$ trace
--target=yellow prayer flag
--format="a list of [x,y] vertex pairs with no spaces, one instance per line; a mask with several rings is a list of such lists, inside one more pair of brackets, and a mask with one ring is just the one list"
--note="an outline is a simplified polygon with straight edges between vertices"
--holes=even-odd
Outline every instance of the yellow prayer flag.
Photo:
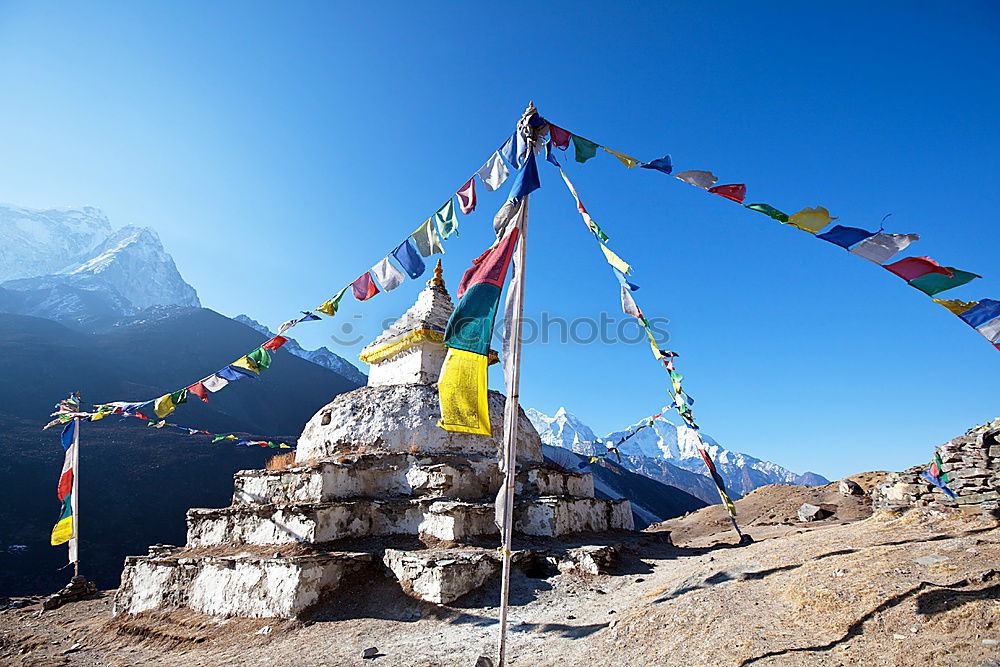
[[943,306],[956,315],[960,315],[979,304],[975,301],[967,302],[955,299],[940,299],[934,298],[933,301]]
[[73,536],[73,516],[67,516],[56,523],[51,533],[50,544],[53,546],[57,546],[70,540]]
[[488,356],[458,349],[449,348],[441,372],[438,384],[440,405],[442,417],[438,424],[445,431],[484,435],[492,435],[487,394],[487,376]]
[[601,147],[606,151],[612,154],[622,162],[626,167],[631,168],[638,166],[641,162],[633,157],[607,147]]
[[600,246],[609,264],[623,273],[627,274],[631,272],[631,266],[612,251],[605,245],[601,242]]
[[259,373],[259,368],[257,364],[251,359],[247,356],[245,356],[232,363],[231,365],[247,369],[255,373]]
[[176,405],[171,394],[166,394],[156,399],[154,403],[154,411],[156,415],[162,419],[169,415],[176,409]]
[[655,339],[650,331],[646,329],[647,336],[648,336],[653,354],[655,359],[660,360],[664,358],[664,356],[661,352],[657,344]]
[[838,218],[830,216],[829,211],[820,205],[814,208],[806,207],[799,212],[789,217],[786,223],[799,229],[810,233],[815,234],[832,222]]

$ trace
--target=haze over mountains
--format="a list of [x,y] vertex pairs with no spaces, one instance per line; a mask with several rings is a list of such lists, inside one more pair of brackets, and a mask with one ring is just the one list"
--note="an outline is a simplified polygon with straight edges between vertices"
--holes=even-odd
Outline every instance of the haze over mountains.
[[[641,429],[620,447],[622,465],[628,469],[677,487],[710,503],[718,502],[718,494],[712,481],[706,474],[705,465],[698,451],[698,441],[694,431],[684,426],[678,426],[665,419],[658,419],[652,427]],[[707,449],[732,496],[740,497],[761,486],[769,484],[789,484],[812,485],[825,484],[829,481],[812,471],[799,476],[777,464],[725,449],[710,437],[702,433]],[[528,409],[527,414],[541,436],[543,443],[589,456],[608,451],[605,442],[615,443],[646,421],[642,420],[599,438],[591,428],[574,415],[561,408],[551,417],[534,409]]]

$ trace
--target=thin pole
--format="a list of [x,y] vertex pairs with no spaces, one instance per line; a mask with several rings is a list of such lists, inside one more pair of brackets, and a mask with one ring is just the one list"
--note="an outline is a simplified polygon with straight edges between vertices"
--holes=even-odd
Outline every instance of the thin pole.
[[74,577],[79,576],[79,560],[78,556],[79,540],[79,498],[78,494],[79,474],[79,452],[80,418],[74,418],[74,430],[73,449],[71,503],[73,533],[69,543],[69,560],[74,564]]
[[502,549],[501,597],[498,646],[498,667],[506,667],[506,649],[513,521],[513,509],[516,480],[516,448],[519,419],[519,390],[524,286],[527,237],[526,223],[528,210],[528,195],[524,199],[523,227],[516,252],[517,280],[511,287],[514,291],[514,322],[507,322],[505,326],[513,326],[509,350],[511,369],[504,418],[504,458],[505,462]]

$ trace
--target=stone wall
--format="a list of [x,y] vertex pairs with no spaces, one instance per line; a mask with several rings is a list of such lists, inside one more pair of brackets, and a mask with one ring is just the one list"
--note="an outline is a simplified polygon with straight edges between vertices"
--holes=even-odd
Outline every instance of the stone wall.
[[901,510],[935,504],[963,508],[969,511],[983,511],[1000,517],[1000,433],[1000,418],[971,430],[964,435],[951,440],[939,448],[943,464],[942,468],[949,478],[948,487],[959,496],[953,500],[929,482],[921,473],[929,468],[932,453],[927,462],[898,473],[890,473],[882,484],[872,492],[874,509]]

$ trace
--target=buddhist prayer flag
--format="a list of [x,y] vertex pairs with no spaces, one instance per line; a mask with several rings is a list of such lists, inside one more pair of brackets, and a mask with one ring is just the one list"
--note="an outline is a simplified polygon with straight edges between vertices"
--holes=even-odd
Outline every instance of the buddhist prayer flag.
[[[499,188],[507,179],[509,172],[500,155],[499,152],[495,152],[485,164],[479,169],[477,173],[487,190],[491,192]],[[425,257],[429,255],[424,254]]]
[[156,399],[154,403],[154,411],[157,417],[164,418],[176,410],[176,404],[171,394],[166,394]]
[[789,216],[771,205],[762,203],[744,205],[747,208],[762,213],[774,219],[784,223],[789,220]]
[[317,311],[332,317],[335,316],[338,311],[341,301],[350,285],[343,288],[334,296],[316,308]]
[[627,167],[632,168],[640,165],[641,163],[638,159],[607,147],[603,147],[604,150],[613,155]]
[[989,299],[982,299],[973,307],[959,315],[961,319],[974,328],[977,328],[995,318],[1000,316],[1000,301]]
[[489,416],[487,381],[488,356],[449,347],[441,372],[438,385],[442,417],[438,425],[446,431],[490,436],[492,432]]
[[[231,364],[230,364],[229,368],[233,368],[255,374],[259,374],[260,370],[255,361],[251,360],[249,356],[245,355]],[[164,415],[157,415],[162,417]]]
[[631,266],[612,251],[605,245],[601,242],[600,246],[608,262],[611,266],[625,274],[631,273]]
[[601,242],[607,242],[609,237],[603,232],[599,226],[591,217],[585,208],[575,188],[564,171],[560,168],[561,175],[565,183],[576,201],[578,211],[581,215],[586,226]]
[[712,172],[703,170],[688,170],[675,175],[676,178],[694,186],[706,189],[714,185],[719,180]]
[[[457,291],[459,302],[448,321],[443,341],[449,349],[438,382],[442,418],[438,425],[446,431],[491,435],[487,389],[487,374],[489,347],[501,293],[519,235],[519,226],[510,226],[504,237],[480,256],[464,274]],[[517,210],[523,210],[523,199]]]
[[849,227],[836,225],[828,231],[821,234],[817,234],[817,237],[849,250],[851,246],[871,237],[877,234],[860,228]]
[[512,184],[510,193],[508,199],[511,202],[518,202],[532,192],[540,187],[540,183],[534,154],[529,154],[524,162],[523,166],[517,173]]
[[458,190],[456,194],[459,200],[460,207],[464,215],[468,214],[475,210],[477,202],[475,186],[475,177],[473,176]]
[[284,345],[289,339],[281,335],[277,335],[264,342],[261,348],[274,352]]
[[[233,382],[241,380],[254,374],[248,370],[232,365],[230,365],[214,373],[217,377],[228,382]],[[210,386],[206,382],[206,387]]]
[[378,281],[384,291],[391,291],[404,282],[404,274],[391,263],[387,255],[378,263],[372,267],[371,272]]
[[428,218],[411,236],[420,254],[424,257],[428,257],[434,254],[440,254],[444,253],[436,227],[431,218]]
[[595,156],[599,145],[582,137],[574,134],[572,138],[575,150],[575,159],[577,162],[584,163]]
[[563,150],[567,150],[572,135],[566,130],[555,125],[549,124],[549,130],[551,141],[554,145]]
[[267,370],[271,363],[271,356],[269,352],[262,347],[261,347],[247,355],[247,359],[251,360],[256,366],[261,371]]
[[900,277],[908,282],[930,273],[939,273],[947,276],[951,274],[950,270],[941,266],[934,260],[925,256],[920,257],[909,257],[891,264],[884,265],[885,269]]
[[224,388],[229,382],[229,380],[219,376],[218,374],[214,374],[201,380],[201,384],[210,392],[216,392]]
[[933,296],[939,293],[968,283],[977,278],[982,278],[979,275],[969,272],[959,270],[952,267],[944,267],[951,272],[951,276],[934,272],[926,274],[909,281],[910,285],[922,291],[930,296]]
[[369,299],[380,292],[371,276],[370,272],[366,271],[351,284],[354,296],[357,300],[362,301]]
[[868,260],[881,265],[919,239],[919,234],[892,234],[879,233],[859,243],[849,251]]
[[424,273],[426,266],[419,254],[408,239],[407,239],[393,250],[392,254],[402,267],[409,277],[413,279],[417,278]]
[[301,311],[303,315],[297,322],[298,323],[309,321],[313,321],[320,320],[321,318],[309,311]]
[[786,223],[803,231],[815,234],[837,218],[831,217],[827,209],[821,206],[814,207],[816,208],[806,207],[799,212],[789,217]]
[[516,169],[520,169],[527,153],[527,144],[520,132],[515,130],[515,131],[500,148],[498,152],[510,166]]
[[745,184],[731,184],[716,186],[709,188],[708,192],[712,193],[742,204],[746,194],[746,188]]
[[967,302],[955,299],[935,299],[933,301],[943,306],[956,315],[961,315],[979,303],[974,301],[970,302]]
[[630,289],[623,283],[620,290],[623,313],[637,318],[641,320],[644,319],[643,314],[632,297]]
[[622,286],[627,288],[631,291],[637,291],[639,288],[639,286],[627,280],[626,275],[616,268],[613,267],[612,270],[619,282]]
[[736,518],[736,509],[734,504],[727,495],[726,489],[724,481],[717,471],[711,458],[708,453],[703,447],[699,447],[699,451],[710,472],[711,476],[717,487],[721,499],[732,517]]
[[209,402],[208,392],[204,384],[200,381],[187,387],[187,389],[190,393],[195,395],[204,402]]
[[[54,546],[65,543],[75,536],[72,498],[73,480],[75,474],[74,465],[78,443],[78,433],[79,425],[77,419],[71,419],[64,427],[61,436],[61,443],[64,448],[64,462],[62,470],[57,486],[57,497],[62,505],[62,509],[51,534],[50,544]],[[75,559],[72,553],[70,560],[72,563]]]
[[458,231],[459,222],[455,211],[453,198],[449,198],[447,202],[435,213],[434,218],[437,224],[442,239],[446,239]]
[[278,331],[278,335],[282,334],[296,325],[300,321],[297,319],[293,319],[287,321],[280,325]]
[[666,155],[662,158],[659,158],[647,163],[639,165],[643,168],[651,169],[660,171],[665,174],[671,174],[672,170],[672,161],[670,155]]
[[976,328],[976,330],[988,340],[993,343],[1000,341],[1000,317],[997,317]]

